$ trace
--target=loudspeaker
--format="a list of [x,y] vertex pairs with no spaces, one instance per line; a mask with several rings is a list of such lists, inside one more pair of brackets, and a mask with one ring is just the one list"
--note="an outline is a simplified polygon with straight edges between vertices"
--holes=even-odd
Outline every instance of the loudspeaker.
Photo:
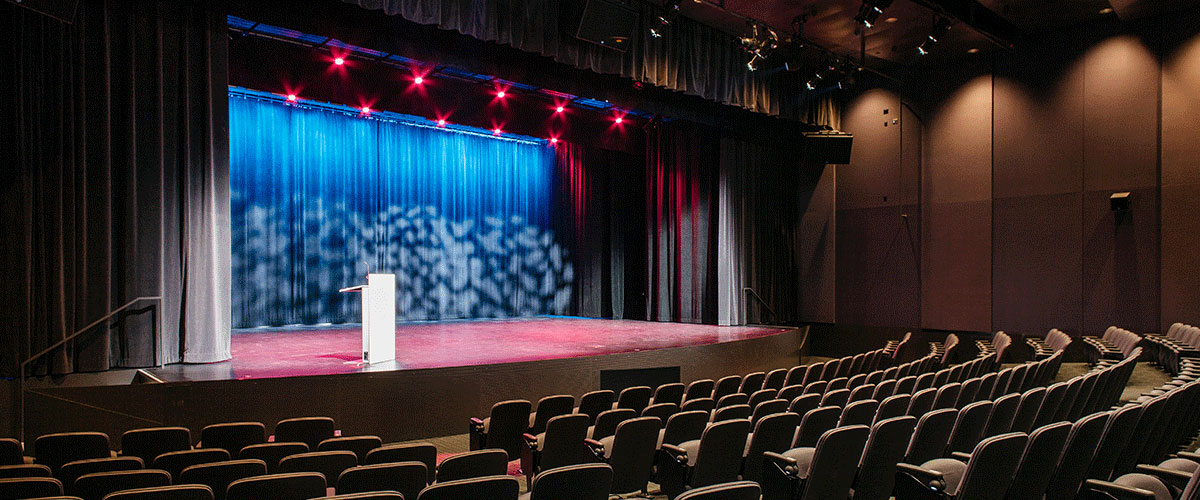
[[803,161],[808,162],[827,164],[846,164],[850,162],[853,138],[853,134],[842,132],[808,132],[803,134]]
[[78,0],[8,0],[9,2],[52,17],[69,24],[73,23],[78,4]]
[[1110,197],[1110,207],[1112,211],[1127,211],[1131,209],[1131,192],[1119,192],[1117,193],[1113,193]]
[[577,26],[573,34],[576,38],[601,45],[624,53],[630,47],[632,37],[638,25],[639,15],[634,9],[611,0],[587,0],[583,2],[566,2],[574,5],[572,10],[567,13],[568,19],[578,19],[578,23],[565,23],[569,26]]

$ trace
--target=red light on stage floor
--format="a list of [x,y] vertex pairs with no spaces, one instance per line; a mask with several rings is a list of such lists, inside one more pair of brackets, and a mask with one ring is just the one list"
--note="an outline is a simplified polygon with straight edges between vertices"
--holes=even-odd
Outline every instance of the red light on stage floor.
[[291,102],[295,102],[297,100],[297,96],[294,94],[288,94],[286,97],[287,101]]
[[344,64],[344,59],[340,57],[338,57],[334,59],[334,64],[340,66]]

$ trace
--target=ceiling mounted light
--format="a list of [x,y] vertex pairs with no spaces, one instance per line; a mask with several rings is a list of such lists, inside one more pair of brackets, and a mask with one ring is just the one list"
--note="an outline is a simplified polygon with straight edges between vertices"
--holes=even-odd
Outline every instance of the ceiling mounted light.
[[740,39],[741,47],[751,56],[750,60],[745,64],[750,71],[756,71],[761,62],[767,58],[778,46],[779,39],[777,34],[773,29],[768,26],[763,26],[761,34],[758,23],[751,22],[751,32]]
[[953,22],[947,18],[938,18],[926,40],[917,48],[918,54],[923,56],[928,55],[934,45],[948,33],[952,26]]
[[877,22],[879,18],[884,12],[893,2],[893,0],[864,0],[854,20],[856,24],[860,24],[867,29],[872,28]]
[[649,34],[654,38],[661,38],[665,33],[666,27],[673,23],[680,14],[680,0],[666,0],[664,3],[665,12],[661,15],[657,16],[649,30]]

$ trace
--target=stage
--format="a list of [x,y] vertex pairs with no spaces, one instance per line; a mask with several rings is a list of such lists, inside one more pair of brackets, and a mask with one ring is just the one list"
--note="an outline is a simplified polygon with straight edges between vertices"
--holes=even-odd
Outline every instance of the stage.
[[799,362],[807,329],[776,327],[739,327],[562,317],[536,317],[519,319],[406,323],[397,326],[397,361],[362,365],[358,325],[237,330],[232,337],[233,360],[218,363],[194,365],[179,364],[144,370],[163,382],[142,384],[131,369],[32,382],[26,393],[26,437],[68,429],[94,429],[118,437],[122,431],[139,427],[178,425],[190,428],[196,435],[204,425],[226,421],[255,420],[269,425],[283,418],[311,415],[333,416],[345,434],[377,434],[387,442],[464,433],[468,417],[485,415],[493,402],[517,398],[533,400],[552,394],[579,394],[600,388],[606,376],[611,386],[614,373],[633,381],[653,373],[684,381],[793,366]]

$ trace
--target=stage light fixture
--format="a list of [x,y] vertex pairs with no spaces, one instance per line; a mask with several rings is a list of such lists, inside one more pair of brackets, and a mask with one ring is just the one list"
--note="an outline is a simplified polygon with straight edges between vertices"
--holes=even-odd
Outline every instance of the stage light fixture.
[[493,130],[493,134],[498,136],[502,135],[503,132],[501,128],[498,127]]
[[555,112],[558,113],[563,113],[565,110],[566,109],[562,106],[558,106],[555,108]]
[[437,126],[440,127],[445,127],[446,125],[446,120],[444,119],[438,119],[437,122]]
[[939,18],[935,24],[931,32],[928,36],[928,39],[936,43],[937,42],[948,33],[952,26],[952,21],[946,18]]
[[414,83],[418,85],[422,85],[424,81],[423,77],[421,76],[416,76],[413,81]]
[[506,93],[504,90],[500,90],[496,92],[496,97],[502,99],[506,97]]
[[619,116],[617,116],[614,121],[614,123],[619,124],[623,123],[623,118]]
[[777,34],[771,27],[763,25],[762,29],[766,34],[761,34],[759,28],[759,24],[755,22],[750,22],[751,32],[747,34],[740,39],[741,45],[744,51],[751,55],[746,67],[751,71],[756,71],[762,61],[766,59],[778,46],[779,39]]
[[370,114],[371,112],[371,108],[368,106],[363,106],[361,110],[362,114]]
[[864,0],[857,14],[854,19],[855,23],[860,24],[867,29],[871,29],[877,22],[879,17],[884,13],[885,9],[891,6],[893,0]]
[[295,102],[297,100],[297,96],[294,94],[288,94],[286,97],[287,101],[291,102]]
[[334,64],[339,66],[344,65],[344,59],[340,57],[338,57],[334,59]]
[[665,13],[656,17],[649,30],[650,35],[654,38],[661,38],[665,33],[667,27],[679,16],[680,10],[680,0],[668,0],[664,3]]
[[556,137],[551,137],[549,141],[552,144],[557,144],[559,141],[560,140]]
[[811,80],[809,80],[805,85],[807,90],[815,90],[816,88],[815,83]]

